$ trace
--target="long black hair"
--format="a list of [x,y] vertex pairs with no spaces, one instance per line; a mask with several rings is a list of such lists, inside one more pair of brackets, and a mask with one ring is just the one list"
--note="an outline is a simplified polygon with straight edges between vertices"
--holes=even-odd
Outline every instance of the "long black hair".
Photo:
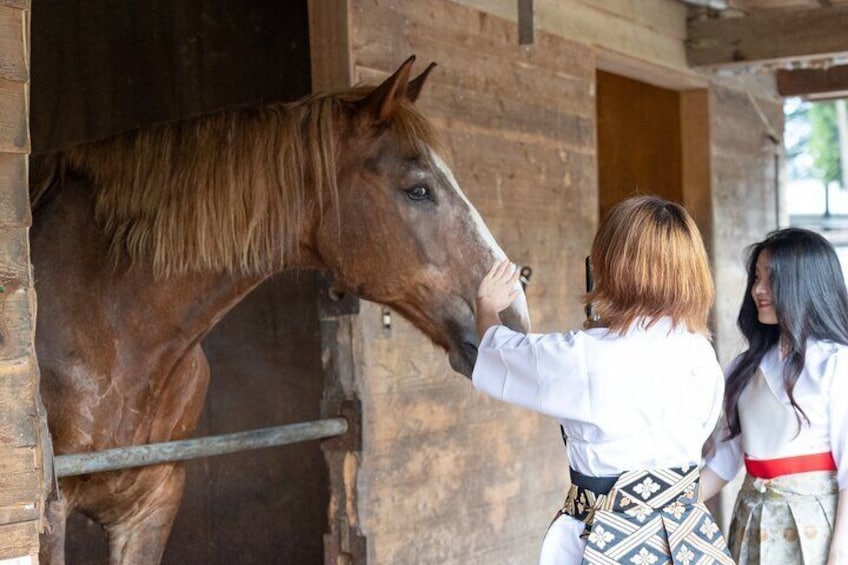
[[[766,239],[749,247],[747,265],[747,283],[737,323],[748,343],[748,348],[740,357],[728,376],[725,395],[724,407],[729,426],[729,437],[738,436],[741,431],[738,409],[739,397],[758,367],[765,353],[781,341],[786,353],[783,374],[784,386],[799,422],[808,419],[802,408],[796,403],[793,392],[795,384],[803,370],[808,339],[825,340],[848,345],[848,294],[838,258],[831,244],[818,233],[798,228],[788,228],[771,232]],[[777,326],[759,323],[757,308],[751,293],[755,280],[757,261],[763,251],[769,251],[768,267],[772,300],[777,316]]]

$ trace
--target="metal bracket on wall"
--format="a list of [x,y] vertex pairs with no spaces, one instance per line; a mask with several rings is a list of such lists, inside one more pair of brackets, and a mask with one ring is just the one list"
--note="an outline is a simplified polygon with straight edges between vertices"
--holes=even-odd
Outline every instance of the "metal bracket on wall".
[[347,451],[360,452],[362,447],[361,404],[358,399],[345,399],[339,407],[338,415],[346,419],[348,423],[348,428],[345,434],[336,437],[324,440],[322,444],[322,449],[330,451]]

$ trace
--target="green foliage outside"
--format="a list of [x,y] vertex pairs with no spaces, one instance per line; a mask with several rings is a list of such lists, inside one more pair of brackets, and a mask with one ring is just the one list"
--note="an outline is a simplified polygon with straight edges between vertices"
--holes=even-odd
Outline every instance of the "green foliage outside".
[[834,101],[812,103],[797,99],[788,99],[785,105],[785,131],[784,139],[787,153],[789,179],[816,178],[826,185],[837,180],[840,186],[845,186],[841,168],[836,106]]
[[845,186],[840,161],[840,151],[837,121],[837,115],[835,102],[831,101],[810,104],[809,112],[810,132],[808,147],[809,152],[813,159],[813,175],[822,180],[825,185],[835,181],[841,186]]

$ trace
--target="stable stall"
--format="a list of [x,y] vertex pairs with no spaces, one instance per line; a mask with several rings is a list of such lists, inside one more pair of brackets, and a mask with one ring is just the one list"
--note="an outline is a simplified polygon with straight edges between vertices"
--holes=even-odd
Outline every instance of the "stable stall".
[[[848,24],[846,3],[787,2],[787,10],[770,10],[764,1],[722,2],[559,0],[305,0],[281,3],[202,0],[166,4],[77,1],[44,3],[0,2],[0,107],[0,168],[3,239],[0,412],[0,562],[34,563],[51,479],[49,446],[38,401],[38,371],[32,337],[37,319],[28,244],[27,157],[143,126],[205,114],[228,105],[293,100],[314,91],[380,82],[413,53],[419,68],[437,62],[417,105],[440,132],[458,181],[510,258],[533,269],[527,292],[535,332],[579,327],[583,320],[584,260],[601,213],[634,192],[656,194],[685,204],[704,234],[718,286],[713,329],[720,358],[728,362],[741,345],[733,323],[744,284],[742,248],[786,220],[782,202],[782,95],[773,77],[785,61],[832,60],[848,52],[841,30]],[[340,299],[318,273],[294,272],[270,279],[247,297],[203,341],[212,376],[196,437],[320,419],[345,418],[347,432],[338,438],[189,461],[186,493],[163,558],[164,563],[525,563],[534,561],[545,528],[567,491],[567,462],[554,421],[483,397],[449,367],[446,355],[395,311],[348,296]],[[75,514],[66,537],[69,564],[105,561],[106,536],[92,521]],[[821,28],[821,32],[783,45],[767,39],[790,20]],[[844,74],[828,73],[792,91],[846,87]]]

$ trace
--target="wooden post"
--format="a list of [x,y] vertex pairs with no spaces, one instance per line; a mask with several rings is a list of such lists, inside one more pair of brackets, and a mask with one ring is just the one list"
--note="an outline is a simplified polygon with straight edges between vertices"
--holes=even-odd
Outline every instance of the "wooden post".
[[[322,280],[319,290],[318,309],[322,362],[325,379],[325,389],[321,410],[322,419],[343,415],[349,422],[359,422],[361,410],[357,395],[356,382],[360,370],[361,354],[356,348],[361,342],[361,329],[358,322],[359,303],[356,298],[331,296],[330,281]],[[329,441],[322,444],[328,471],[331,493],[328,514],[328,529],[324,537],[324,565],[355,565],[367,563],[366,539],[359,528],[357,478],[361,446],[360,425],[353,424],[347,436],[354,441]],[[353,12],[351,0],[308,0],[311,70],[313,91],[344,88],[354,83],[351,37],[351,19]]]
[[29,112],[29,0],[7,0],[0,3],[0,485],[0,560],[13,559],[20,564],[37,562],[38,538],[43,514],[44,490],[40,419],[42,412],[38,398],[38,369],[34,354],[35,300],[28,238],[31,221],[28,196]]

